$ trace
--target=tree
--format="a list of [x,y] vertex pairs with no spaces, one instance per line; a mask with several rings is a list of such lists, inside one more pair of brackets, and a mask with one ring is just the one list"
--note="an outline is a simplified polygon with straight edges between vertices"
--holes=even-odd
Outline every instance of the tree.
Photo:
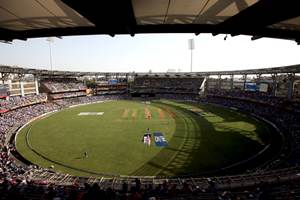
[[91,79],[93,80],[87,80],[85,81],[87,88],[94,89],[98,86],[97,85],[95,79]]

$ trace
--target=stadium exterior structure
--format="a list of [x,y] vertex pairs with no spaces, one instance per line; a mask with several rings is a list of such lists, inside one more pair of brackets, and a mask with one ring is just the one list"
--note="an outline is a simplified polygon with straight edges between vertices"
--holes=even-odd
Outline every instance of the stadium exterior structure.
[[[9,80],[13,77],[21,82],[29,76],[33,76],[35,81],[39,82],[46,79],[69,79],[91,77],[104,77],[105,79],[116,78],[138,79],[159,78],[166,80],[171,78],[176,79],[192,79],[207,80],[207,85],[205,88],[212,92],[216,89],[222,91],[224,88],[223,84],[226,83],[229,91],[234,88],[232,83],[237,76],[242,78],[238,81],[243,85],[239,88],[244,89],[249,76],[253,75],[257,78],[266,78],[262,75],[267,75],[267,79],[270,79],[270,83],[274,85],[281,81],[284,76],[284,81],[287,86],[284,98],[289,98],[294,97],[293,83],[299,80],[298,74],[300,73],[300,65],[289,66],[261,69],[214,72],[175,73],[118,73],[84,72],[52,71],[3,66],[0,67],[1,79],[3,83]],[[266,184],[285,184],[291,181],[296,181],[300,179],[300,168],[291,164],[291,167],[283,167],[275,170],[271,169],[244,174],[218,177],[190,177],[190,176],[178,178],[179,177],[140,177],[143,183],[151,183],[155,185],[159,185],[164,181],[181,185],[184,183],[189,183],[196,186],[207,188],[209,184],[208,180],[212,181],[217,189],[222,190],[237,188],[243,188]],[[118,189],[122,187],[123,180],[131,182],[137,177],[125,176],[121,176],[94,178],[81,178],[65,174],[54,173],[53,171],[45,169],[39,169],[30,171],[32,180],[41,181],[47,180],[47,183],[52,183],[60,185],[71,185],[78,180],[81,183],[98,183],[105,187],[112,187]],[[8,135],[13,135],[18,130],[13,128],[9,131]],[[271,87],[276,89],[269,94],[277,96],[277,87]],[[222,79],[223,77],[229,77],[229,79]],[[26,96],[24,92],[19,94]],[[8,143],[10,137],[6,137]],[[292,136],[289,140],[293,140]]]
[[[105,1],[100,8],[98,2],[74,1],[67,0],[57,1],[38,1],[22,2],[14,0],[9,3],[1,2],[2,11],[0,40],[4,42],[9,42],[15,39],[25,40],[29,38],[39,37],[75,35],[107,34],[113,37],[118,34],[129,34],[133,36],[140,33],[193,33],[197,35],[201,33],[212,33],[212,35],[227,34],[234,36],[242,34],[251,35],[253,40],[265,37],[270,37],[293,40],[299,45],[300,40],[299,33],[299,1],[274,1],[270,0],[250,1],[235,1],[237,9],[231,9],[232,4],[222,0],[211,2],[202,6],[197,6],[200,1],[192,1],[188,3],[184,1],[170,1],[165,4],[165,10],[160,5],[161,1],[149,1],[145,4],[135,1],[126,0],[122,1]],[[299,178],[300,167],[292,167],[284,169],[267,171],[233,176],[213,177],[209,179],[217,188],[230,189],[240,187],[242,192],[247,186],[256,185],[286,183]],[[242,70],[221,72],[173,73],[181,76],[218,76],[213,85],[208,83],[208,88],[215,89],[222,89],[223,80],[221,76],[230,76],[231,80],[240,74],[245,81],[241,83],[243,90],[248,76],[256,74],[258,79],[263,74],[270,74],[271,84],[276,85],[282,76],[288,87],[285,97],[290,98],[294,96],[293,83],[299,73],[300,67],[297,65],[285,67],[253,70]],[[128,77],[134,77],[136,73],[122,73],[68,72],[52,71],[0,66],[1,78],[2,82],[9,80],[11,75],[15,75],[21,81],[25,79],[27,74],[34,76],[36,84],[41,77],[69,77],[98,76],[115,77],[119,76]],[[80,179],[63,174],[47,173],[41,172],[39,175],[40,179],[59,184],[72,184]],[[123,180],[132,181],[129,177],[119,178],[88,179],[83,181],[90,183],[98,182],[105,187],[113,187],[120,186]],[[184,179],[185,183],[204,188],[209,184],[206,178],[195,178],[189,177]],[[279,189],[271,199],[288,199],[280,196],[284,191],[291,197],[291,191],[279,185]],[[161,184],[167,179],[147,179],[148,183]],[[170,180],[175,184],[183,185],[183,180],[178,178]],[[295,199],[299,199],[299,187],[296,186]],[[272,95],[277,97],[276,91],[277,87],[273,87]],[[164,76],[169,75],[164,73],[152,73],[158,76]],[[172,8],[180,11],[178,15],[174,15]],[[141,76],[149,76],[149,73],[137,73]],[[7,14],[14,17],[7,21]],[[150,8],[154,8],[153,12],[149,12]],[[188,8],[196,8],[195,12]],[[228,89],[233,88],[231,82]],[[226,15],[220,14],[225,10]],[[25,92],[19,92],[23,96]],[[209,9],[204,9],[206,5]],[[38,90],[33,92],[38,94]]]
[[276,67],[272,67],[256,69],[243,70],[221,71],[194,72],[178,72],[158,73],[152,72],[154,73],[146,73],[124,72],[88,72],[66,71],[53,71],[41,69],[28,68],[24,68],[15,66],[0,65],[0,71],[2,75],[1,77],[5,78],[5,74],[22,74],[20,75],[30,74],[38,76],[57,76],[69,77],[92,76],[126,76],[143,75],[147,75],[151,74],[156,75],[164,75],[168,74],[179,75],[183,75],[190,76],[188,75],[199,76],[222,75],[238,75],[261,74],[271,74],[290,73],[294,74],[296,73],[300,73],[300,64],[296,64],[298,65],[293,65]]
[[[262,81],[261,77],[264,75],[268,75],[269,84],[272,85],[272,95],[276,96],[277,83],[284,77],[284,82],[287,84],[286,89],[287,91],[285,95],[288,99],[292,99],[294,95],[294,84],[297,79],[297,74],[300,74],[300,65],[292,65],[290,66],[286,66],[267,68],[243,70],[199,72],[186,72],[148,73],[122,72],[89,72],[55,71],[44,70],[11,66],[0,66],[0,79],[3,83],[8,80],[9,80],[11,75],[17,76],[16,80],[23,81],[26,75],[32,75],[34,79],[36,94],[39,93],[37,84],[38,80],[48,78],[78,78],[91,77],[96,79],[101,77],[107,80],[113,78],[117,79],[122,78],[127,80],[137,78],[171,78],[169,77],[178,78],[204,78],[205,90],[212,89],[212,84],[214,89],[222,89],[222,78],[226,77],[225,79],[228,83],[228,89],[233,90],[234,88],[234,80],[236,76],[242,76],[238,79],[242,81],[242,90],[244,90],[247,82],[247,78],[254,75],[256,81]],[[21,91],[22,97],[25,93]]]
[[[207,79],[207,84],[206,89],[211,90],[223,88],[222,84],[229,81],[229,89],[234,85],[230,83],[233,81],[235,76],[240,76],[242,84],[245,85],[248,76],[255,75],[257,79],[263,75],[268,75],[268,77],[274,85],[281,81],[280,76],[284,76],[288,87],[287,90],[289,95],[285,96],[289,98],[293,96],[293,82],[297,80],[300,72],[300,65],[294,65],[292,66],[287,66],[271,68],[247,70],[226,71],[216,72],[172,73],[120,73],[90,72],[49,71],[47,70],[29,69],[16,67],[4,66],[0,66],[0,73],[2,82],[9,80],[12,76],[21,81],[29,75],[34,77],[37,82],[45,78],[51,78],[55,79],[64,78],[68,78],[101,77],[108,79],[113,78],[151,78],[151,77],[155,78],[159,77],[163,79],[167,79],[171,77],[176,78],[183,78],[187,79],[195,77],[202,80]],[[267,170],[263,172],[254,172],[250,174],[246,174],[230,176],[226,176],[210,178],[216,185],[217,188],[224,189],[239,187],[254,186],[263,183],[276,184],[281,183],[285,183],[292,180],[297,180],[300,178],[298,174],[300,171],[300,167],[291,167],[274,170]],[[48,180],[49,183],[64,184],[68,185],[73,184],[75,180],[78,180],[78,177],[62,174],[54,173],[51,171],[43,170],[42,173],[35,173],[30,177],[34,180]],[[158,184],[162,183],[165,180],[176,183],[184,181],[191,182],[196,185],[207,185],[207,178],[185,177],[183,179],[173,178],[158,177],[154,179],[154,177],[144,177],[143,181]],[[116,188],[121,187],[122,180],[129,181],[134,179],[136,177],[125,177],[115,176],[117,177],[105,178],[98,178],[82,179],[87,182],[97,182],[110,187],[112,183]],[[12,128],[9,134],[13,135],[17,131]],[[230,78],[222,81],[222,76]],[[218,78],[213,79],[214,75]],[[278,93],[270,93],[276,95]],[[278,87],[272,87],[276,89]]]

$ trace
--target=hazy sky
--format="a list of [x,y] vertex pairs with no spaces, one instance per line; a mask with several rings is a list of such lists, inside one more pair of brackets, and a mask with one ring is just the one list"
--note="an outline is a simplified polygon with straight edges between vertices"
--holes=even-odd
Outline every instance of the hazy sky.
[[[219,35],[214,37],[210,34],[201,34],[197,36],[193,34],[146,34],[133,37],[126,35],[112,37],[103,35],[95,36],[87,36],[65,37],[62,39],[54,38],[54,42],[51,43],[53,67],[54,70],[85,71],[119,71],[126,72],[130,71],[141,72],[146,72],[151,69],[154,72],[165,72],[169,69],[173,69],[183,71],[190,71],[190,51],[188,48],[188,39],[194,38],[195,42],[195,49],[193,52],[193,71],[211,71],[222,70],[249,69],[281,66],[295,64],[300,64],[300,46],[292,41],[265,38],[253,41],[251,41],[249,36],[240,36],[232,37],[228,36],[227,40],[224,40],[224,35]],[[45,38],[38,38],[25,41],[16,40],[11,44],[0,43],[0,64],[31,68],[50,69],[49,44]]]

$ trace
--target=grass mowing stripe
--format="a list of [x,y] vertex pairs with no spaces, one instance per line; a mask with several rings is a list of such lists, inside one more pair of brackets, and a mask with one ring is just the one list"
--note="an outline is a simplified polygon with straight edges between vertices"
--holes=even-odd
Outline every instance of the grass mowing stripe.
[[[169,142],[169,146],[163,149],[151,160],[139,169],[132,174],[140,175],[147,171],[148,173],[155,173],[150,175],[159,175],[168,176],[182,173],[182,167],[178,165],[184,165],[185,162],[187,162],[184,157],[190,153],[184,153],[183,149],[189,149],[188,142],[190,141],[189,136],[191,129],[195,129],[197,127],[192,126],[191,119],[189,116],[187,116],[186,110],[177,110],[171,107],[166,104],[162,104],[156,103],[157,106],[164,110],[168,109],[170,113],[171,111],[176,122],[176,127],[180,127],[180,129],[176,129],[172,139]],[[176,137],[180,137],[179,141]]]
[[70,169],[70,170],[74,170],[86,173],[91,174],[98,176],[114,176],[118,174],[111,174],[105,173],[107,174],[96,172],[95,172],[88,170],[74,167],[74,166],[67,165],[64,163],[56,160],[50,159],[46,156],[34,149],[31,145],[29,141],[30,141],[29,139],[30,131],[33,125],[30,125],[27,131],[26,132],[25,141],[26,139],[26,144],[31,151],[32,151],[38,156],[52,163],[54,163]]
[[122,115],[122,118],[127,118],[128,116],[129,109],[124,109],[124,111]]
[[[229,165],[255,153],[263,147],[259,142],[255,140],[256,135],[262,134],[261,131],[267,131],[259,121],[255,122],[248,117],[229,110],[207,105],[199,105],[169,101],[152,102],[149,106],[137,101],[115,101],[98,104],[90,105],[64,110],[42,120],[35,121],[30,141],[37,150],[48,157],[60,161],[64,161],[64,164],[96,172],[129,175],[179,175],[199,173]],[[157,131],[163,132],[170,145],[162,149],[154,146],[148,147],[141,142],[141,138],[148,126],[152,132]],[[24,157],[35,163],[48,168],[52,163],[38,157],[26,147],[24,133],[28,127],[25,127],[17,137],[17,149]],[[62,172],[83,176],[94,175],[65,168],[55,164],[55,169]],[[104,116],[77,116],[81,112],[104,112]],[[87,150],[90,156],[84,160],[77,160],[73,158],[80,156]],[[198,112],[209,113],[202,117],[188,110],[198,108]],[[152,120],[145,119],[145,107],[151,112]],[[243,126],[248,123],[254,125],[258,124],[255,131],[247,130],[253,126]],[[123,118],[126,109],[128,109],[128,120]],[[164,114],[164,120],[160,115],[160,108]]]
[[[116,171],[117,167],[122,170],[127,172],[120,174],[129,174],[135,167],[141,165],[137,162],[141,163],[146,161],[157,153],[160,149],[156,148],[144,149],[145,147],[141,142],[141,137],[148,126],[152,130],[159,130],[166,133],[169,138],[173,135],[174,119],[168,119],[171,129],[167,130],[164,122],[157,120],[146,120],[141,116],[142,112],[143,106],[136,102],[119,101],[112,104],[100,105],[100,109],[96,106],[85,106],[78,109],[71,109],[67,111],[59,113],[53,118],[49,118],[47,123],[44,121],[40,121],[34,131],[33,143],[44,153],[51,151],[48,157],[62,160],[66,159],[66,164],[83,165],[79,168],[86,167],[93,170],[96,169],[102,173],[102,165],[97,164],[101,159],[95,157],[91,158],[93,149],[99,151],[94,156],[101,155],[103,157],[104,163],[108,166],[107,171]],[[120,119],[120,115],[124,110],[125,107],[131,110],[136,110],[137,116],[136,120],[132,121],[116,120],[111,123],[105,123],[113,120],[116,113]],[[83,111],[105,111],[104,115],[98,118],[88,116],[79,118],[76,113]],[[89,159],[81,163],[78,161],[70,160],[70,158],[80,155],[86,147],[90,151]],[[51,164],[33,156],[32,161],[47,167]],[[59,139],[53,144],[58,146],[54,148],[49,142],[53,139],[41,139],[48,138]],[[97,146],[90,143],[95,143],[97,137],[103,138]],[[127,164],[114,164],[119,162],[121,157]],[[57,125],[62,121],[60,117],[64,117],[64,123]],[[64,131],[55,128],[61,125]],[[68,158],[61,152],[67,151]],[[51,133],[51,129],[55,129],[55,133]],[[68,135],[72,135],[72,140],[70,140]],[[110,147],[111,151],[107,150],[106,146]],[[68,171],[68,169],[59,169],[62,171]],[[70,126],[64,126],[69,123],[73,124]],[[120,110],[117,113],[112,109]],[[76,135],[79,129],[79,138]],[[104,117],[109,115],[109,120]],[[109,131],[104,127],[109,126]],[[102,154],[101,150],[107,152]],[[122,138],[117,136],[122,134]],[[72,147],[67,147],[72,143]],[[149,106],[151,110],[154,107]],[[54,166],[58,169],[60,166]],[[96,137],[94,140],[91,136]],[[96,160],[95,164],[91,163]],[[100,121],[101,125],[97,125]],[[123,107],[123,110],[118,107]],[[99,134],[103,132],[106,134]],[[121,144],[117,141],[120,140]]]
[[164,111],[162,109],[158,108],[157,107],[157,111],[159,115],[160,120],[161,119],[164,119],[165,118]]

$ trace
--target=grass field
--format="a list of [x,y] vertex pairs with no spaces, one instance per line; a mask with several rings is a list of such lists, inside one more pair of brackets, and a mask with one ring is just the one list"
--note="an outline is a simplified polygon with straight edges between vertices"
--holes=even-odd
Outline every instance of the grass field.
[[[269,139],[270,130],[265,124],[238,112],[216,106],[181,103],[164,100],[153,102],[149,105],[144,104],[139,101],[129,101],[121,100],[87,105],[66,109],[34,121],[22,129],[18,135],[16,145],[19,152],[28,160],[41,166],[46,167],[53,165],[55,170],[66,173],[83,176],[107,174],[138,175],[180,175],[200,173],[225,167],[246,159],[260,151],[266,146]],[[168,142],[168,147],[156,147],[154,143],[149,147],[142,143],[142,137],[148,127],[151,132],[158,131],[163,133]],[[96,115],[78,116],[82,112],[103,112],[103,115]],[[84,158],[84,152],[88,152],[88,157]]]

